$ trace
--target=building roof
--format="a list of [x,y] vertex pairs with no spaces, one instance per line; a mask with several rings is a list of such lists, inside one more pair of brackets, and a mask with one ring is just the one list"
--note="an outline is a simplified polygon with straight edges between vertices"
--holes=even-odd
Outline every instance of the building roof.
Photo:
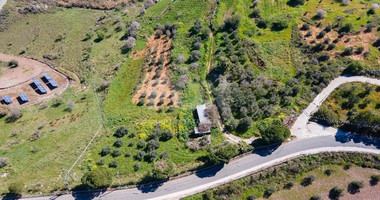
[[198,105],[197,108],[197,112],[199,120],[200,123],[204,122],[209,121],[209,120],[205,112],[206,108],[206,104],[202,104],[204,105]]

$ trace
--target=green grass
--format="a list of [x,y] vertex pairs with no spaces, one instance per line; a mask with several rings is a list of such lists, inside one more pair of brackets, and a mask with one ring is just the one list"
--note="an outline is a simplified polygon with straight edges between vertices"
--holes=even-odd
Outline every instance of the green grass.
[[[10,165],[4,168],[0,169],[0,174],[8,173],[7,177],[2,179],[0,186],[0,193],[7,193],[7,185],[14,181],[20,181],[27,185],[29,189],[35,184],[41,183],[44,187],[37,187],[37,191],[31,191],[31,193],[42,192],[51,192],[63,187],[63,178],[65,174],[63,169],[67,169],[71,166],[100,126],[100,116],[94,98],[94,94],[89,92],[77,94],[73,88],[69,88],[62,96],[64,103],[57,107],[52,107],[52,101],[49,100],[47,109],[40,109],[39,105],[29,107],[22,110],[22,117],[18,121],[11,123],[7,123],[6,117],[0,119],[0,125],[1,129],[0,136],[2,139],[0,142],[0,157],[6,157],[10,159]],[[41,138],[35,141],[29,141],[30,135],[37,130],[41,132]],[[70,112],[65,111],[67,102],[75,102],[74,110]],[[35,153],[31,152],[34,147],[40,149]],[[17,136],[10,135],[15,131],[17,132]],[[39,129],[44,123],[45,125]]]

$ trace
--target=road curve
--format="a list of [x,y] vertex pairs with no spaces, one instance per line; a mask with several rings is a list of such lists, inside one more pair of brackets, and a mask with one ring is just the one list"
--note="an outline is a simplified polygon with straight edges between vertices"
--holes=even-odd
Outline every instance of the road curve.
[[301,155],[314,154],[324,152],[358,152],[380,154],[380,142],[356,136],[342,134],[335,136],[326,136],[301,139],[297,139],[286,144],[280,146],[276,149],[270,149],[262,150],[251,155],[238,159],[218,168],[212,169],[175,180],[166,182],[160,186],[143,188],[134,188],[122,190],[110,191],[100,194],[93,194],[89,193],[79,194],[70,194],[57,197],[49,197],[33,198],[36,200],[44,200],[53,198],[58,200],[85,199],[105,199],[118,200],[126,199],[130,200],[153,199],[177,199],[201,192],[206,190],[240,178],[282,162]]
[[[330,94],[332,92],[338,87],[343,84],[351,82],[361,82],[368,83],[376,85],[380,85],[380,80],[372,78],[361,76],[341,76],[331,81],[327,87],[322,90],[322,92],[317,95],[313,101],[301,114],[297,119],[291,129],[291,133],[298,138],[305,138],[317,136],[321,136],[317,133],[321,133],[319,132],[313,131],[317,128],[321,129],[314,124],[313,125],[313,130],[311,130],[308,124],[311,115],[316,112],[323,102]],[[332,130],[332,132],[338,132],[333,130]]]
[[7,1],[8,0],[0,0],[0,10],[1,10],[3,6],[4,6]]

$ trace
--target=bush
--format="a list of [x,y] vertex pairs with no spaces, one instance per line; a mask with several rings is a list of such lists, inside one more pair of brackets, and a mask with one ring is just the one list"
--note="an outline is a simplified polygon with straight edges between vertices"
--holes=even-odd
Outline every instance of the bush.
[[112,155],[111,153],[112,157],[117,157],[121,155],[121,151],[119,149],[115,149],[112,153]]
[[353,29],[353,25],[350,23],[346,23],[340,28],[339,32],[342,33],[348,33],[352,31]]
[[0,169],[8,165],[9,161],[8,158],[2,157],[0,157]]
[[325,172],[325,175],[330,176],[333,172],[333,170],[332,169],[329,169],[325,170],[324,174]]
[[306,23],[305,23],[301,26],[301,30],[307,31],[305,30],[310,30],[310,25]]
[[92,170],[93,171],[86,172],[83,176],[81,180],[82,184],[91,188],[106,188],[110,186],[112,182],[112,173],[107,169],[103,167],[99,167]]
[[347,6],[350,2],[350,0],[341,0],[342,5]]
[[327,25],[324,30],[324,31],[328,33],[329,32],[332,30],[332,26],[331,25]]
[[34,141],[40,138],[41,136],[41,132],[38,130],[37,130],[33,132],[29,138],[30,141]]
[[183,55],[179,55],[176,59],[176,63],[181,64],[182,64],[186,61],[186,57]]
[[306,0],[290,0],[286,3],[289,5],[293,7],[300,6],[300,5],[304,5],[305,1]]
[[327,53],[323,53],[318,57],[318,61],[323,62],[324,61],[328,61],[330,59],[330,55]]
[[326,32],[325,31],[321,31],[318,35],[317,38],[323,38],[325,36]]
[[133,166],[134,170],[134,171],[138,171],[141,167],[141,164],[139,163],[137,163]]
[[145,152],[143,151],[137,151],[136,158],[138,160],[142,161],[143,160],[145,156]]
[[145,148],[146,144],[147,143],[143,140],[140,140],[137,145],[137,147],[141,149],[144,148]]
[[173,164],[167,161],[163,160],[156,162],[153,167],[151,173],[151,177],[155,179],[160,180],[167,179],[174,171]]
[[73,108],[74,110],[74,106],[75,104],[73,102],[69,102],[67,105],[66,111],[67,109],[68,112],[72,112]]
[[160,138],[161,141],[167,141],[171,139],[172,137],[173,139],[173,135],[171,131],[167,129],[165,129],[161,135]]
[[344,56],[349,56],[353,54],[354,52],[354,48],[352,47],[347,47],[342,54]]
[[8,114],[8,117],[10,121],[15,121],[19,119],[19,117],[20,119],[22,115],[19,108],[17,107],[11,107]]
[[325,10],[319,9],[316,11],[316,18],[318,19],[322,19],[326,17],[327,12]]
[[309,198],[311,199],[308,200],[322,200],[322,197],[318,195],[315,195]]
[[336,45],[337,44],[332,43],[328,45],[327,50],[331,50],[335,49]]
[[118,165],[117,161],[113,160],[115,161],[111,161],[109,164],[109,168],[117,168],[118,166]]
[[160,159],[166,159],[170,158],[170,156],[168,152],[169,151],[164,151],[164,152],[160,154]]
[[9,194],[15,195],[17,196],[21,196],[22,194],[22,192],[24,188],[24,184],[21,182],[14,182],[10,184],[8,188],[9,192]]
[[148,151],[151,151],[159,148],[160,144],[158,143],[160,142],[154,139],[152,139],[148,141],[147,146],[148,147],[146,147]]
[[137,40],[133,37],[128,37],[126,41],[125,42],[124,48],[127,50],[128,50],[132,49],[135,45],[135,40]]
[[275,143],[282,142],[289,137],[290,137],[290,130],[286,127],[280,124],[279,124],[272,122],[272,124],[268,127],[260,131],[261,135],[261,138],[265,144],[271,144]]
[[101,156],[105,156],[111,153],[111,148],[109,147],[103,147],[100,153]]
[[302,179],[300,184],[303,186],[307,186],[311,185],[314,180],[315,180],[315,176],[313,175],[310,175],[306,176],[306,177]]
[[363,71],[364,67],[359,61],[352,61],[344,71],[343,73],[354,75],[358,75],[359,74]]
[[128,128],[127,128],[123,126],[122,126],[118,128],[115,133],[114,136],[118,138],[124,137],[127,133],[128,135],[128,130],[129,132]]
[[286,189],[290,189],[294,186],[294,182],[292,181],[289,182],[284,185],[285,190]]
[[151,151],[146,155],[145,154],[145,159],[149,162],[153,162],[156,158],[158,154],[157,151],[153,150]]
[[192,63],[191,63],[189,67],[190,67],[190,70],[194,71],[198,69],[199,68],[199,64],[196,62]]
[[266,189],[264,193],[264,197],[267,198],[274,194],[276,191],[277,190],[273,187],[270,187]]
[[370,179],[371,185],[377,185],[380,180],[380,175],[371,175],[371,181]]
[[201,52],[197,50],[193,50],[191,53],[190,58],[190,60],[194,62],[198,61],[201,57]]
[[254,197],[256,196],[252,194],[248,196],[247,199],[248,200],[255,200],[256,197]]
[[272,30],[276,31],[280,31],[288,27],[290,19],[286,16],[278,16],[273,19],[272,26]]
[[340,188],[336,186],[332,188],[329,192],[329,197],[332,199],[336,199],[342,196],[343,196],[343,189]]
[[231,159],[239,153],[238,149],[239,149],[237,145],[230,144],[228,143],[223,143],[225,144],[220,144],[220,145],[208,148],[208,152],[207,157],[209,161],[210,162],[215,164],[224,163],[228,163],[230,160]]
[[251,17],[256,18],[260,17],[260,9],[258,8],[254,8],[251,14]]
[[347,190],[352,194],[354,194],[360,191],[360,189],[364,187],[364,183],[361,181],[353,181],[349,183],[348,186]]
[[237,29],[240,25],[241,17],[240,15],[232,15],[232,16],[226,19],[224,23],[224,30],[229,31],[227,32],[232,32]]

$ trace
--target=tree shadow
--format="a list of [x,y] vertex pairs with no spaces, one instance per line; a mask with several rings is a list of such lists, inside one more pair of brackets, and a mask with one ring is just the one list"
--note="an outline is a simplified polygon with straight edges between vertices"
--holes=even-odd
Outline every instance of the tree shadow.
[[220,164],[219,164],[207,167],[201,170],[197,170],[195,174],[197,177],[202,178],[212,177],[214,176],[224,167],[224,163]]
[[362,143],[367,146],[371,146],[372,145],[376,147],[378,149],[380,149],[380,140],[376,139],[353,134],[345,132],[339,129],[335,136],[335,141],[342,143],[347,143],[351,141],[355,143]]
[[159,180],[152,177],[148,175],[143,178],[137,186],[137,189],[141,191],[143,193],[147,193],[154,192],[160,187],[167,181],[169,180],[168,178]]
[[252,151],[253,154],[256,154],[262,157],[268,156],[272,154],[275,150],[277,150],[282,143],[281,142],[273,144],[268,145],[261,139],[257,139],[253,141],[251,145],[255,147],[254,148]]
[[95,198],[99,196],[103,193],[107,191],[107,188],[102,188],[94,190],[89,190],[88,191],[89,187],[84,185],[80,185],[76,187],[75,187],[72,192],[72,196],[77,200],[90,200]]
[[12,193],[6,193],[4,196],[3,198],[2,196],[2,200],[15,200],[20,199],[23,197],[21,195],[11,194]]

